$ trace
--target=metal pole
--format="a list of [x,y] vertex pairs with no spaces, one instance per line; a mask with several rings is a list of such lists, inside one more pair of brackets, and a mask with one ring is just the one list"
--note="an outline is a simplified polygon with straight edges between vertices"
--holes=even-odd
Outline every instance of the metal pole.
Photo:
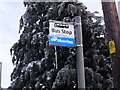
[[0,62],[0,90],[1,88],[1,80],[2,68],[2,62]]
[[75,24],[76,38],[77,47],[76,52],[77,66],[77,75],[78,85],[78,89],[80,89],[83,88],[81,89],[85,88],[85,76],[84,65],[83,52],[83,48],[82,35],[81,21],[81,17],[80,16],[76,16],[75,19]]
[[55,45],[54,49],[55,47],[55,55],[56,65],[56,69],[58,69],[58,65],[57,56],[57,50]]

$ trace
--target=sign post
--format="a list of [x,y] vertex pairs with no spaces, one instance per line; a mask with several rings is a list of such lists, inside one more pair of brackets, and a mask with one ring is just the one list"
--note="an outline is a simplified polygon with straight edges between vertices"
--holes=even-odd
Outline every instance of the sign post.
[[58,64],[57,57],[57,50],[56,46],[54,46],[55,50],[55,55],[56,65],[56,69],[58,69],[58,65],[57,62]]
[[[56,63],[57,65],[57,57],[56,46],[63,46],[72,47],[76,47],[76,51],[77,67],[77,73],[78,85],[78,89],[85,88],[85,76],[84,67],[83,52],[82,34],[81,21],[81,20],[80,16],[76,16],[75,19],[75,23],[69,22],[55,21],[51,20],[49,24],[49,45],[54,46],[55,46],[55,51]],[[76,32],[76,44],[75,41],[74,31],[77,31]],[[57,66],[56,64],[56,68],[58,68]],[[75,28],[75,30],[73,29]]]
[[72,47],[76,47],[74,33],[74,27],[73,23],[69,22],[58,21],[50,20],[49,25],[49,45],[54,46],[55,50],[55,55],[56,65],[56,69],[58,69],[58,68],[57,61],[58,63],[57,58],[57,50],[56,46],[63,46]]
[[76,52],[77,66],[77,75],[78,85],[78,89],[82,89],[80,88],[85,89],[85,76],[84,65],[83,52],[83,48],[82,35],[81,19],[81,17],[80,16],[76,16],[75,19],[76,27],[75,25],[76,37],[76,41],[77,47]]

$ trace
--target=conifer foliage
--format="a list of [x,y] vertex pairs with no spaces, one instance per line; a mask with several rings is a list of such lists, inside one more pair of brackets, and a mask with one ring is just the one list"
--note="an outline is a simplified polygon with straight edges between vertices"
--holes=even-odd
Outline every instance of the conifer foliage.
[[9,90],[60,90],[64,87],[64,90],[72,90],[77,88],[77,81],[76,62],[75,53],[76,49],[74,48],[61,47],[57,47],[58,63],[58,69],[56,69],[55,53],[55,49],[54,46],[49,46],[49,36],[48,38],[49,32],[49,20],[55,20],[69,22],[74,22],[74,17],[78,15],[80,15],[82,19],[83,40],[84,48],[85,71],[86,83],[86,87],[88,90],[94,88],[104,88],[108,89],[112,87],[113,87],[112,79],[111,66],[111,59],[109,58],[109,54],[106,43],[105,42],[105,37],[104,27],[105,26],[101,25],[102,20],[102,17],[96,15],[98,12],[91,13],[90,11],[87,11],[87,7],[85,6],[80,2],[64,2],[66,1],[60,2],[37,2],[33,0],[35,2],[24,2],[24,6],[26,7],[26,11],[24,15],[22,17],[21,15],[20,24],[20,39],[14,44],[10,50],[12,57],[12,63],[13,63],[15,67],[11,75],[11,84],[8,89]]

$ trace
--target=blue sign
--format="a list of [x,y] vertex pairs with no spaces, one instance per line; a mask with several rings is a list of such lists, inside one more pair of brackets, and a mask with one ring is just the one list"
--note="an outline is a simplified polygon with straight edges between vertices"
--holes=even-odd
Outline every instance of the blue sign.
[[49,44],[55,46],[65,46],[72,47],[76,47],[75,40],[76,39],[63,37],[50,36],[49,39]]

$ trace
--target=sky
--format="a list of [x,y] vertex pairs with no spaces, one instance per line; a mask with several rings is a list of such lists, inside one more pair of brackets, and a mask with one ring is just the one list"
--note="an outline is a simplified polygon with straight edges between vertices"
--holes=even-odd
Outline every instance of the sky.
[[[20,17],[24,14],[25,10],[24,6],[22,2],[24,0],[19,0],[19,3],[18,0],[12,0],[14,1],[6,0],[0,0],[0,62],[2,62],[2,86],[3,88],[7,88],[10,84],[10,74],[11,74],[13,70],[13,66],[12,61],[10,54],[10,51],[9,51],[12,46],[19,38],[19,33],[18,35],[19,27],[19,21]],[[79,0],[82,2],[87,6],[88,10],[92,11],[90,12],[99,11],[101,16],[102,14],[103,16],[102,11],[101,0]]]
[[24,12],[24,7],[22,2],[10,2],[6,1],[5,3],[5,1],[3,2],[0,0],[0,62],[2,62],[2,85],[0,85],[4,88],[8,87],[10,84],[10,75],[12,72],[13,68],[13,64],[10,62],[12,62],[10,54],[10,51],[9,51],[13,44],[18,40],[19,36],[18,32],[19,26],[19,20],[22,14],[23,16]]

